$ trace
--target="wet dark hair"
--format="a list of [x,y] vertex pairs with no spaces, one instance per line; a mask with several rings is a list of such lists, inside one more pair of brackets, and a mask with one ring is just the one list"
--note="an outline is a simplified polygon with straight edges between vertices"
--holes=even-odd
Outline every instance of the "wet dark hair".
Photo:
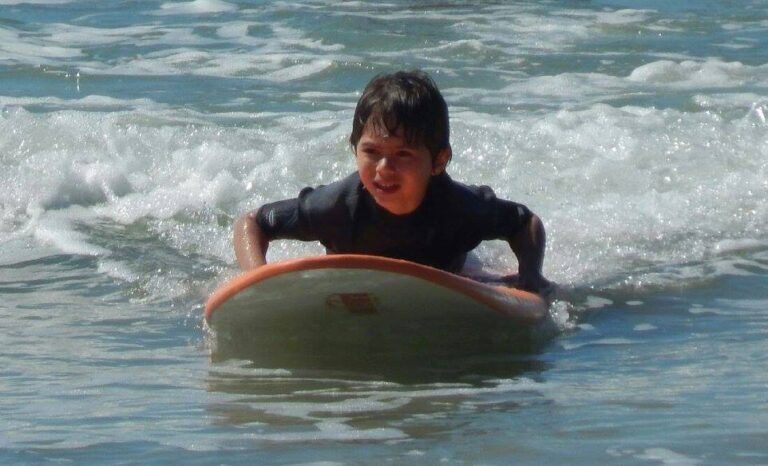
[[411,145],[424,144],[434,159],[440,151],[449,147],[449,122],[447,105],[436,85],[426,72],[418,70],[377,75],[367,84],[357,104],[355,111],[350,139],[351,147],[355,149],[363,133],[366,124],[371,124],[374,130],[383,134],[394,134],[401,126],[406,142]]

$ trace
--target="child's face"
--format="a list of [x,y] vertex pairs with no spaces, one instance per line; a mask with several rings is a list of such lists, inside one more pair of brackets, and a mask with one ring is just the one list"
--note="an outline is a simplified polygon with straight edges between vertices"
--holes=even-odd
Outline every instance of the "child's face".
[[377,133],[368,123],[365,127],[355,150],[356,160],[359,174],[365,188],[372,196],[377,204],[392,214],[401,215],[413,212],[423,201],[431,176],[441,174],[450,156],[450,148],[440,152],[433,163],[432,157],[428,149],[422,144],[410,147],[403,136],[403,131],[401,127],[393,134],[386,135]]

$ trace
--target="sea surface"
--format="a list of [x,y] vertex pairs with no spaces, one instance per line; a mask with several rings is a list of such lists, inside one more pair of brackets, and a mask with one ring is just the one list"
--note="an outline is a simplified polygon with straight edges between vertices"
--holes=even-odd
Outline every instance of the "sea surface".
[[[721,1],[706,0],[336,1],[172,1],[0,0],[0,464],[432,465],[767,465],[768,453],[768,1]],[[207,295],[237,272],[230,239],[234,219],[264,202],[296,195],[302,187],[331,182],[355,169],[347,140],[355,103],[366,82],[378,73],[415,67],[431,72],[450,105],[454,156],[448,172],[463,182],[491,185],[500,196],[525,203],[543,218],[549,234],[545,274],[560,285],[548,332],[530,350],[485,358],[448,360],[415,372],[378,364],[355,371],[261,367],[246,359],[219,359],[201,316]],[[476,253],[491,268],[516,267],[504,244],[488,243]],[[284,242],[270,248],[270,261],[323,252],[319,245]]]

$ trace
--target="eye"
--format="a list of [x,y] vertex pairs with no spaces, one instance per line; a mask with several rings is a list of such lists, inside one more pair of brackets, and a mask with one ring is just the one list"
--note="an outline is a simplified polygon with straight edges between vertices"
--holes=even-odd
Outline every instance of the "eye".
[[360,154],[368,158],[378,158],[379,156],[379,152],[376,148],[368,146],[363,146],[359,151]]

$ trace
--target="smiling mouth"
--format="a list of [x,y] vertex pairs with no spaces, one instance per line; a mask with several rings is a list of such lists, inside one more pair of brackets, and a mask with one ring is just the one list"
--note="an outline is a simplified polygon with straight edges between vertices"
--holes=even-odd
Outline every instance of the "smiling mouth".
[[400,185],[395,183],[383,183],[374,181],[374,186],[377,191],[387,194],[390,194],[395,192],[399,189]]

